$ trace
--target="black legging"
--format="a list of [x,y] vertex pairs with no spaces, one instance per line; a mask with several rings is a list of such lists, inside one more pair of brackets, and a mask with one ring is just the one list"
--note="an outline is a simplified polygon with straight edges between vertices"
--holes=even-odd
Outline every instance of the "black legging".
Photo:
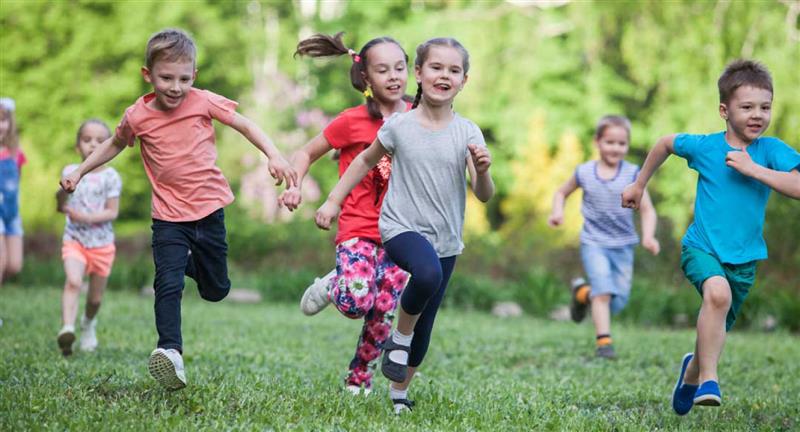
[[415,326],[408,365],[415,368],[421,364],[427,352],[436,315],[445,293],[446,288],[455,265],[456,255],[440,259],[433,247],[426,239],[416,232],[405,232],[384,243],[385,249],[392,261],[411,275],[410,280],[401,297],[401,306],[404,311],[411,315],[421,314]]

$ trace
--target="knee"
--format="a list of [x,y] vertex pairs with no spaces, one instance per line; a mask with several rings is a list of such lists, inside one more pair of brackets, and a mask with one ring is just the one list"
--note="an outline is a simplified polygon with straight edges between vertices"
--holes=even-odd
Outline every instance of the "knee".
[[427,294],[426,296],[428,297],[434,294],[438,289],[442,280],[442,272],[440,267],[429,265],[415,271],[411,276],[414,281],[414,287]]
[[723,309],[727,310],[730,306],[732,301],[730,288],[726,284],[718,283],[707,283],[704,284],[703,295],[704,303],[716,309]]
[[6,263],[5,271],[3,272],[5,276],[13,276],[21,272],[23,266],[22,261],[11,261],[11,260]]
[[79,292],[81,288],[83,282],[81,278],[73,277],[67,277],[65,284],[65,289],[69,291]]
[[200,290],[200,296],[205,300],[211,302],[218,302],[226,298],[230,291],[230,285],[222,287],[216,287],[212,290]]

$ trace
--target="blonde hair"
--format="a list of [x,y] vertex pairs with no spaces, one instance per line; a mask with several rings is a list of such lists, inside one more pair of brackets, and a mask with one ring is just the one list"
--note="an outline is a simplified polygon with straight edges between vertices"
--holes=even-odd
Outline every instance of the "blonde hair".
[[183,61],[191,61],[194,65],[196,56],[196,48],[193,40],[187,33],[182,30],[173,28],[169,28],[160,31],[151,36],[147,44],[145,56],[145,62],[148,69],[151,69],[156,62],[161,60],[170,62]]
[[612,126],[620,127],[626,130],[628,136],[628,140],[630,141],[631,131],[631,124],[629,119],[623,116],[617,115],[606,115],[599,120],[595,130],[594,138],[599,141],[606,129]]
[[3,136],[0,136],[0,147],[6,147],[13,152],[19,147],[19,143],[14,112],[3,105],[0,105],[0,120],[9,120],[9,128]]

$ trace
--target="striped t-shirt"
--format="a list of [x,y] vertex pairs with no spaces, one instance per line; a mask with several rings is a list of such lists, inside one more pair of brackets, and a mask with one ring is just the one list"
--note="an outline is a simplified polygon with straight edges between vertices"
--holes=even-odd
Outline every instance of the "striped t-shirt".
[[577,166],[575,173],[576,182],[583,190],[582,213],[584,218],[584,222],[580,237],[582,243],[606,247],[621,247],[637,244],[639,240],[634,224],[633,210],[621,207],[621,195],[624,188],[635,180],[639,172],[639,166],[622,161],[615,176],[611,179],[606,180],[600,178],[597,172],[597,161],[590,161]]

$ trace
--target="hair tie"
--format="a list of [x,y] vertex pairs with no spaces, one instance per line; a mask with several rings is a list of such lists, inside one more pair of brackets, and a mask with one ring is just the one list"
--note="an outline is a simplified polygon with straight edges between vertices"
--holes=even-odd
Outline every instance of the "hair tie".
[[370,87],[366,87],[368,88],[363,91],[363,94],[365,97],[366,98],[372,97],[373,95]]
[[356,51],[352,49],[348,49],[348,53],[352,58],[355,63],[360,63],[361,59],[361,58]]

